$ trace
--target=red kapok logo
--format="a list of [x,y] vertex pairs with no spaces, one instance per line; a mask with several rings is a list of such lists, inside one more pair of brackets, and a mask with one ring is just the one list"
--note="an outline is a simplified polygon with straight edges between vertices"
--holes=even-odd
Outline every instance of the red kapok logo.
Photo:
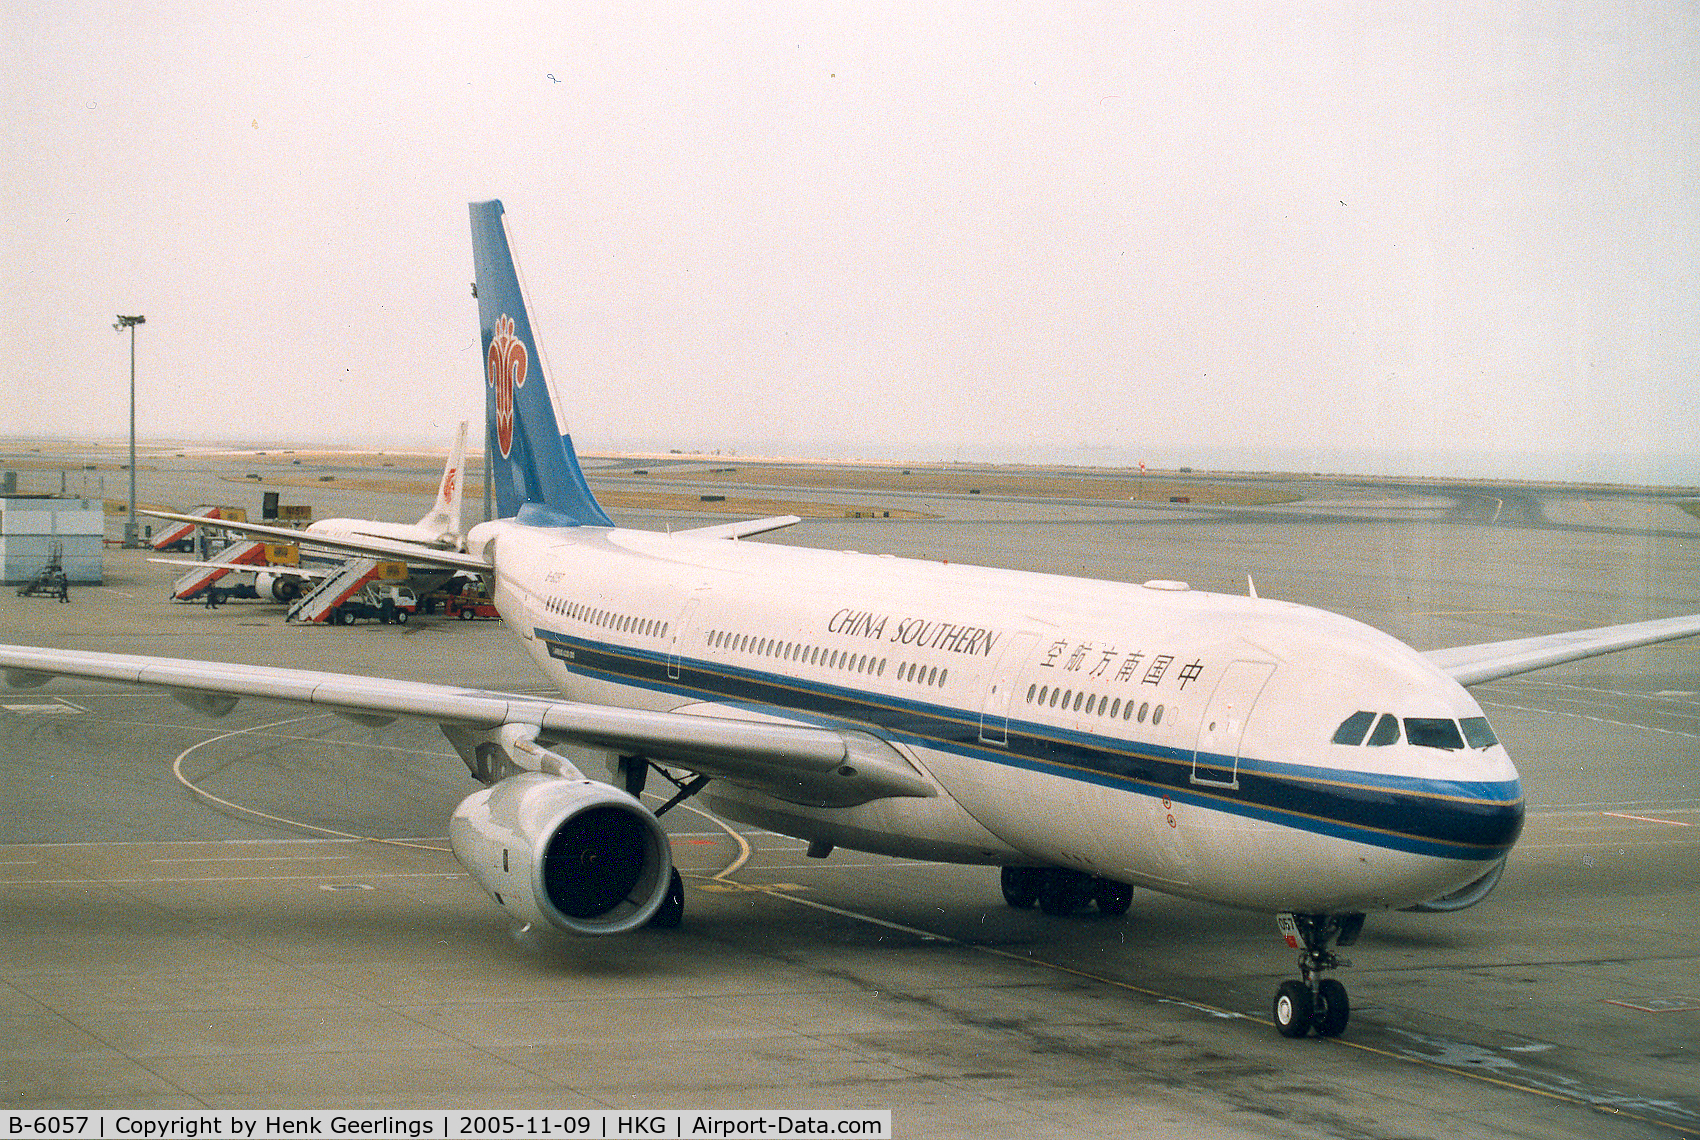
[[487,355],[488,384],[495,389],[496,405],[497,443],[502,456],[507,459],[511,451],[514,427],[514,390],[523,386],[527,374],[528,354],[524,344],[513,335],[514,320],[504,313],[496,323],[496,331]]

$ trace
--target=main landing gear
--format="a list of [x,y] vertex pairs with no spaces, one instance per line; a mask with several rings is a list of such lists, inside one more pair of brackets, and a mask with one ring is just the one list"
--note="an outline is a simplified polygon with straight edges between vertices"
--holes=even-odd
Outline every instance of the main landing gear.
[[1319,1037],[1336,1037],[1346,1029],[1351,1011],[1346,988],[1338,980],[1320,977],[1323,971],[1351,965],[1328,949],[1331,943],[1347,947],[1356,941],[1366,917],[1362,914],[1332,915],[1308,915],[1284,913],[1277,915],[1277,923],[1290,948],[1301,949],[1299,964],[1302,979],[1282,982],[1273,1000],[1273,1018],[1277,1029],[1284,1037],[1299,1038],[1314,1030]]
[[1001,887],[1006,904],[1021,909],[1032,907],[1036,901],[1043,912],[1050,915],[1067,915],[1092,901],[1102,913],[1122,916],[1129,908],[1134,890],[1131,885],[1065,868],[1021,867],[1002,867],[1001,872]]

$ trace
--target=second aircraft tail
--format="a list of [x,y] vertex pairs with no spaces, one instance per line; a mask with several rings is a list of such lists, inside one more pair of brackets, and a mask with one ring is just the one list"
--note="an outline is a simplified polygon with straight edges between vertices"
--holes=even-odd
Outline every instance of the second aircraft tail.
[[467,423],[463,420],[459,425],[455,443],[445,466],[436,501],[431,512],[418,522],[420,530],[437,532],[445,545],[457,546],[463,535],[463,504]]
[[500,200],[470,204],[475,280],[485,364],[487,462],[495,492],[497,517],[513,517],[532,504],[535,521],[564,525],[613,526],[586,483],[571,442],[559,427],[507,236]]

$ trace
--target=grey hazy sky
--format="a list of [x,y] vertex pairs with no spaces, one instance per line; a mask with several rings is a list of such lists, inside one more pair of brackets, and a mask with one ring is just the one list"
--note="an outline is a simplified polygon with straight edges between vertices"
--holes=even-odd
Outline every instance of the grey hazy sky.
[[[580,446],[757,447],[791,454],[1146,458],[1212,465],[1248,447],[1382,454],[1391,467],[1478,470],[1481,453],[1700,453],[1700,12],[1692,3],[1362,4],[911,4],[689,5],[43,4],[4,0],[5,350],[0,432],[119,438],[126,430],[127,340],[109,327],[116,312],[146,314],[139,340],[143,436],[446,445],[456,420],[482,416],[466,201],[504,198],[546,352]],[[1664,473],[1700,482],[1700,458]]]

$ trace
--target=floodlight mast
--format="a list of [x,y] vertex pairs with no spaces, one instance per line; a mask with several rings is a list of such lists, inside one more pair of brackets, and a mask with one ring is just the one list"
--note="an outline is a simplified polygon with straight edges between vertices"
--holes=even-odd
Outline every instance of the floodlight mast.
[[135,548],[140,545],[136,518],[137,506],[136,479],[136,396],[135,327],[145,322],[145,316],[139,315],[129,316],[119,314],[113,327],[116,332],[128,327],[130,334],[129,469],[129,493],[128,512],[123,544],[125,548]]

